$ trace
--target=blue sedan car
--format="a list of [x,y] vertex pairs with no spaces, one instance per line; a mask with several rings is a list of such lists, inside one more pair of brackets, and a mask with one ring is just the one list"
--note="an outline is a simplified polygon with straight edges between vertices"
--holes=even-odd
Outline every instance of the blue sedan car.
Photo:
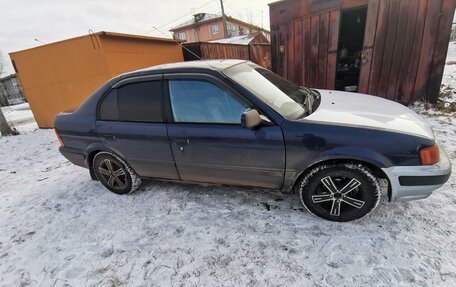
[[294,84],[251,62],[238,60],[214,60],[168,64],[123,74],[107,82],[73,113],[62,113],[55,117],[55,129],[61,143],[60,151],[71,163],[88,168],[92,179],[98,180],[108,189],[117,194],[129,194],[139,187],[142,179],[148,178],[268,188],[298,194],[304,206],[313,214],[331,221],[350,221],[364,217],[376,208],[381,198],[380,180],[388,183],[388,197],[390,201],[416,200],[425,198],[447,181],[451,172],[451,164],[445,152],[437,143],[432,128],[415,113],[402,105],[378,97],[334,91],[308,89]]

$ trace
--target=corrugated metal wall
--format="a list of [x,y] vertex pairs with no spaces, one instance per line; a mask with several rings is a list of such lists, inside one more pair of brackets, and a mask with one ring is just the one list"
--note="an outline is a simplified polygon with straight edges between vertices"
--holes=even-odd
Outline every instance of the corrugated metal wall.
[[31,109],[39,127],[44,128],[49,128],[53,127],[55,115],[60,112],[74,110],[99,87],[111,78],[121,73],[164,63],[183,61],[181,47],[171,40],[104,32],[69,39],[10,54],[25,95],[30,105]]

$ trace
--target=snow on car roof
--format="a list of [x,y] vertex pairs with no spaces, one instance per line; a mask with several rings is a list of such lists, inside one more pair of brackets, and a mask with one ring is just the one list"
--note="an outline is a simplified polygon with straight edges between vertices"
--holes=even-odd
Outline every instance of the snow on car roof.
[[190,68],[204,68],[221,71],[232,66],[236,65],[241,63],[248,62],[247,60],[234,60],[231,59],[227,60],[207,60],[195,61],[181,62],[165,64],[154,66],[139,70],[133,72],[141,72],[159,70],[171,69]]

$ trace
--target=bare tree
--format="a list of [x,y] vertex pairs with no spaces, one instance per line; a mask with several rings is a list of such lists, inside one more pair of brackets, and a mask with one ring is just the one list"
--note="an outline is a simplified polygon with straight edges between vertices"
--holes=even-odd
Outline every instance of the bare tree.
[[2,76],[6,69],[6,64],[4,58],[3,53],[0,49],[0,77]]
[[[6,119],[0,107],[0,132],[2,136],[15,135],[17,134],[17,131],[11,128],[6,120]],[[6,68],[6,64],[5,59],[2,52],[0,50],[0,78],[4,72]]]

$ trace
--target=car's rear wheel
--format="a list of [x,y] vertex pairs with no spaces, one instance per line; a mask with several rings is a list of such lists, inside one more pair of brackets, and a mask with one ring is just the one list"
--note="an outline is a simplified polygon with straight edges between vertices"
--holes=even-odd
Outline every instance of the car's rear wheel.
[[96,154],[93,160],[93,170],[99,181],[108,189],[113,193],[122,195],[124,194],[128,194],[136,190],[141,184],[141,179],[137,175],[124,161],[114,154],[107,152],[101,152]]
[[350,221],[362,218],[374,210],[380,201],[380,188],[378,180],[366,166],[359,164],[334,164],[328,165],[322,164],[312,169],[302,180],[299,194],[302,203],[309,211],[315,215],[328,220],[342,222]]

